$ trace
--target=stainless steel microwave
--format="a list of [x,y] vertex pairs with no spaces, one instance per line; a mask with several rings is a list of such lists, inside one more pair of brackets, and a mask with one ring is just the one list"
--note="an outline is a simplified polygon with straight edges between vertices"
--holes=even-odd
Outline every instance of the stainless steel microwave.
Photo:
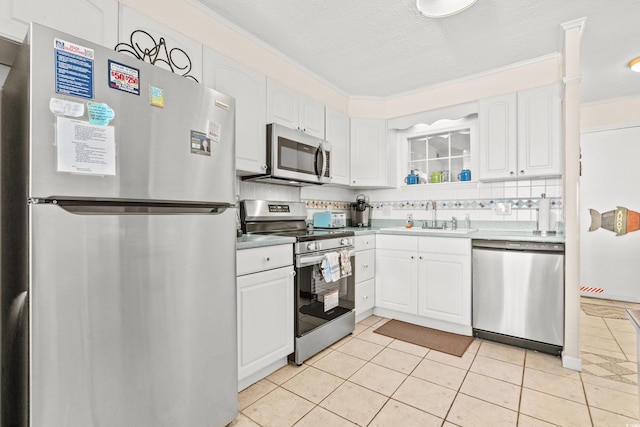
[[243,180],[249,180],[294,185],[324,184],[331,182],[331,175],[330,162],[331,156],[330,143],[319,138],[304,133],[304,132],[273,123],[267,125],[267,169],[266,174],[247,177],[243,177]]

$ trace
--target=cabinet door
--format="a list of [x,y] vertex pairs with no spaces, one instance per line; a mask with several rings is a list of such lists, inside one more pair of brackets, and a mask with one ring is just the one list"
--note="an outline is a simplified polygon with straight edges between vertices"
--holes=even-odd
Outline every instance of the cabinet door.
[[237,277],[238,355],[238,371],[239,381],[293,352],[294,348],[294,283],[292,266]]
[[414,252],[400,251],[395,251],[376,249],[375,299],[375,306],[412,314],[417,314],[417,303],[416,299],[417,291],[417,273],[416,256]]
[[481,100],[479,104],[480,158],[480,179],[485,180],[511,178],[515,178],[517,170],[517,97],[516,93],[512,93]]
[[382,119],[351,118],[351,185],[357,187],[377,187],[386,186],[386,165],[386,121]]
[[301,94],[299,94],[299,115],[298,126],[301,131],[318,138],[325,139],[325,105]]
[[204,52],[204,84],[230,96],[236,98],[236,169],[239,175],[266,172],[266,76],[255,71],[211,49],[206,48]]
[[331,143],[331,155],[330,164],[333,184],[349,185],[350,171],[350,122],[348,116],[329,107],[326,107],[325,137],[327,141]]
[[418,315],[464,325],[471,326],[471,265],[470,256],[446,255],[435,253],[419,253],[418,258]]
[[[128,44],[128,48],[121,45],[115,50],[141,57],[144,62],[150,62],[148,55],[144,56],[144,51],[152,51],[159,47],[160,51],[154,65],[192,79],[198,82],[202,82],[202,68],[203,61],[202,44],[122,4],[120,11],[119,32],[119,43]],[[164,39],[164,46],[158,46],[160,39]]]
[[359,283],[373,278],[375,273],[375,250],[368,250],[364,251],[356,252],[355,268],[354,272],[355,276],[355,282]]
[[551,85],[518,92],[518,175],[529,177],[560,175],[562,171],[561,158],[561,97],[559,85]]
[[118,43],[118,0],[71,0],[49,1],[27,0],[5,0],[0,3],[0,36],[20,42],[24,40],[28,31],[29,23],[33,21],[87,40],[112,49]]
[[267,123],[278,123],[284,126],[294,129],[299,129],[299,94],[294,90],[272,79],[267,79]]
[[375,283],[373,279],[360,283],[356,284],[355,289],[355,305],[356,317],[362,313],[373,308],[375,301]]

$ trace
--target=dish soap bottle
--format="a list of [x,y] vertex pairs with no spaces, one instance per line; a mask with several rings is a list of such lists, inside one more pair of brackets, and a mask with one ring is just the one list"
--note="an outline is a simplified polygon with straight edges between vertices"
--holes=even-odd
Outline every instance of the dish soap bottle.
[[413,224],[413,219],[411,214],[409,214],[407,218],[405,227],[408,228],[412,228]]

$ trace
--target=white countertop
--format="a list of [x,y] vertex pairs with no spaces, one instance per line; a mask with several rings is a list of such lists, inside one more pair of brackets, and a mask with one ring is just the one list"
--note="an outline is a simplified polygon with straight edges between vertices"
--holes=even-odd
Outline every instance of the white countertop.
[[[564,235],[562,234],[547,236],[536,234],[529,230],[480,229],[466,233],[441,231],[433,232],[416,227],[409,229],[405,229],[402,227],[346,227],[341,230],[352,231],[357,235],[380,234],[423,236],[457,238],[467,238],[481,240],[499,240],[535,242],[564,243]],[[236,248],[240,250],[258,247],[271,246],[282,244],[291,244],[295,243],[295,238],[271,235],[243,235],[237,239],[237,244]]]

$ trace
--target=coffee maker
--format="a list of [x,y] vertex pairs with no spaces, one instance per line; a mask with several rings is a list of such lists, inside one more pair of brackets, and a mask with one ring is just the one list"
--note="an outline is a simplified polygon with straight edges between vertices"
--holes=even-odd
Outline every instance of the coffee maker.
[[351,204],[351,225],[354,227],[369,227],[371,224],[371,207],[372,207],[369,203],[369,198],[363,194],[359,194],[356,198],[356,202]]

